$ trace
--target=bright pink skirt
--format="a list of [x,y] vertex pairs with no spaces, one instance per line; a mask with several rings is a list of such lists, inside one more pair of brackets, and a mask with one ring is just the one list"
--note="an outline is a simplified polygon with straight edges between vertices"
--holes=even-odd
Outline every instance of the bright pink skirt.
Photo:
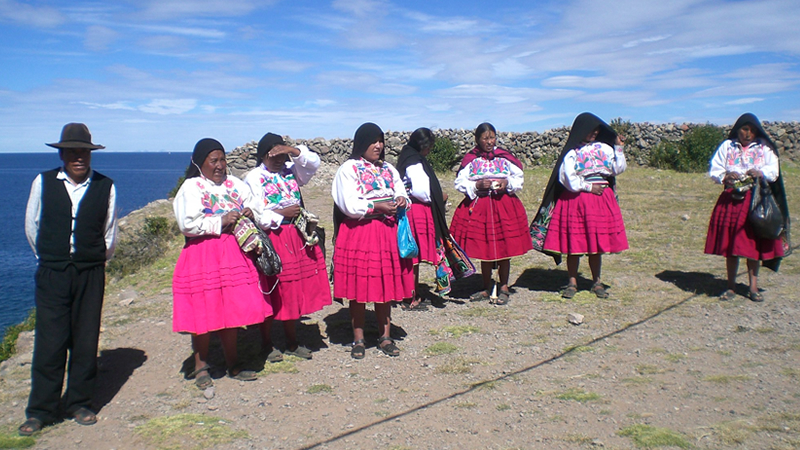
[[572,255],[617,253],[629,248],[622,215],[613,190],[606,188],[600,196],[586,192],[579,192],[563,191],[556,203],[543,246],[545,250],[563,254]]
[[478,259],[484,261],[494,261],[506,259],[524,254],[533,249],[526,212],[519,198],[512,194],[502,194],[476,198],[472,200],[467,197],[460,203],[455,212],[450,227],[450,231],[455,240],[462,248],[469,258]]
[[282,272],[276,276],[270,277],[261,274],[261,288],[265,293],[274,287],[271,293],[265,296],[270,303],[274,312],[274,319],[281,320],[295,320],[301,317],[315,312],[332,303],[331,291],[324,258],[319,246],[307,246],[294,225],[290,224],[285,224],[278,229],[267,232],[282,263]]
[[333,255],[334,298],[344,301],[354,300],[360,303],[386,303],[411,298],[414,287],[413,265],[410,259],[400,258],[397,237],[397,222],[393,218],[365,220],[346,219],[340,225]]
[[747,219],[752,192],[747,191],[744,199],[736,201],[732,197],[732,189],[726,189],[720,195],[712,213],[709,224],[704,253],[728,257],[730,256],[743,257],[756,260],[769,260],[784,256],[784,251],[780,239],[771,240],[756,237],[752,228]]
[[419,203],[412,203],[407,215],[412,232],[419,248],[419,256],[411,259],[414,265],[418,265],[421,262],[426,262],[432,264],[438,263],[436,249],[435,232],[432,214],[432,209],[431,205]]
[[203,334],[213,331],[250,325],[260,323],[266,318],[272,315],[272,308],[266,301],[258,285],[258,273],[252,260],[243,253],[233,235],[226,233],[219,237],[213,236],[193,238],[184,247],[178,259],[173,276],[173,331],[184,333]]

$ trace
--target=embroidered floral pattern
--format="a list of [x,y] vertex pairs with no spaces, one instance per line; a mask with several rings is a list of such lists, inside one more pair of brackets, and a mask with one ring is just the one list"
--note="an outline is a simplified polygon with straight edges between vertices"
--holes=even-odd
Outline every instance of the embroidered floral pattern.
[[483,179],[488,177],[497,178],[508,178],[510,175],[510,162],[504,158],[496,157],[495,159],[489,160],[482,158],[477,158],[469,163],[469,179],[475,181],[473,180]]
[[353,166],[359,181],[358,190],[360,194],[367,194],[373,191],[390,190],[394,191],[394,179],[389,164],[385,162],[379,167],[372,164],[362,159]]
[[264,196],[263,200],[265,206],[271,205],[287,206],[300,203],[301,194],[294,174],[289,168],[285,168],[278,173],[273,173],[266,170],[262,170],[259,178],[259,183],[264,189]]
[[576,150],[576,159],[575,170],[578,175],[582,177],[593,174],[609,174],[613,173],[611,156],[608,152],[604,151],[604,144],[596,142],[584,146]]
[[[209,185],[207,181],[203,180],[197,180],[197,186],[202,194],[202,198],[203,212],[205,216],[209,216],[222,215],[234,210],[241,211],[244,209],[241,196],[234,184],[230,179],[226,179],[220,187]],[[212,190],[212,186],[218,188]]]
[[770,150],[759,142],[755,142],[744,149],[739,142],[729,142],[730,148],[725,162],[726,170],[729,171],[744,173],[751,168],[760,169],[765,165],[765,152]]

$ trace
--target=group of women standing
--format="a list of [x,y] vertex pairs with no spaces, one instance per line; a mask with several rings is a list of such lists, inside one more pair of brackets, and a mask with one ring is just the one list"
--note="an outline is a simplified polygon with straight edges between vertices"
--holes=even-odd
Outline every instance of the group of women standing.
[[[445,212],[447,197],[426,157],[436,141],[432,131],[424,127],[414,131],[400,153],[396,168],[385,160],[384,132],[374,122],[361,125],[354,135],[352,154],[336,171],[331,192],[334,202],[334,249],[332,259],[333,292],[331,296],[323,252],[300,235],[293,221],[304,212],[300,187],[310,181],[320,164],[320,158],[304,146],[289,147],[278,134],[267,133],[257,145],[257,165],[242,181],[227,174],[224,147],[212,138],[197,142],[186,178],[174,201],[175,214],[186,241],[174,273],[174,331],[192,334],[196,384],[203,389],[213,384],[207,363],[210,331],[220,334],[229,376],[242,380],[255,380],[255,373],[238,367],[236,353],[236,331],[238,327],[260,324],[263,350],[268,362],[280,361],[285,354],[311,359],[311,351],[298,343],[295,327],[298,318],[319,310],[334,300],[348,303],[353,334],[352,358],[365,358],[364,329],[367,303],[374,303],[379,335],[377,348],[391,357],[401,353],[390,335],[392,303],[400,303],[406,310],[424,309],[419,282],[419,263],[426,262],[437,267],[437,288],[445,293],[453,276],[472,274],[468,260],[459,269],[450,265],[453,249],[481,261],[482,289],[470,296],[471,301],[491,300],[500,306],[509,303],[510,259],[534,249],[553,256],[557,264],[566,255],[568,278],[562,297],[576,296],[580,257],[587,255],[592,278],[591,292],[601,299],[609,296],[601,280],[602,254],[621,252],[629,247],[616,194],[616,178],[627,166],[623,148],[624,138],[594,114],[582,113],[576,118],[549,180],[534,220],[529,224],[524,206],[516,194],[523,188],[523,164],[512,153],[497,146],[497,132],[490,123],[481,123],[474,132],[476,146],[462,158],[454,188],[463,195],[448,228]],[[757,287],[759,261],[772,261],[773,269],[788,249],[788,213],[775,147],[753,114],[743,115],[712,158],[710,176],[725,187],[711,217],[705,252],[727,257],[728,287],[721,299],[733,299],[738,257],[747,257],[751,300],[764,301]],[[787,223],[783,239],[767,240],[754,236],[746,218],[750,195],[746,188],[762,177],[771,182]],[[247,255],[231,232],[248,218],[267,234],[282,262],[284,270],[273,276],[258,273],[251,254]],[[402,258],[398,245],[398,212],[405,212],[419,251],[414,257]],[[282,321],[287,344],[283,352],[272,347],[271,326],[274,319]],[[491,277],[497,268],[499,283]]]

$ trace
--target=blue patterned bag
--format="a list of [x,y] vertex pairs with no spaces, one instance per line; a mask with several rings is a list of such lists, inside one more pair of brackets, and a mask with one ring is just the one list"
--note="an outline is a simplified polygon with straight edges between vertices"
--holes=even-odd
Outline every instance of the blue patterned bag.
[[410,227],[409,221],[406,215],[406,209],[402,208],[397,209],[398,225],[398,245],[401,258],[413,258],[419,256],[419,249],[416,243]]

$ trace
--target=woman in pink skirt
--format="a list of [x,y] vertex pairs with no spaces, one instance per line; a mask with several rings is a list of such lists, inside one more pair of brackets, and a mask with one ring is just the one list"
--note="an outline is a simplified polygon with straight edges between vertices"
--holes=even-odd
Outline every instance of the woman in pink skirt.
[[[427,310],[427,306],[422,303],[419,286],[419,266],[422,261],[438,267],[443,256],[437,252],[437,244],[449,235],[445,213],[445,204],[448,196],[442,191],[438,178],[426,157],[434,146],[435,138],[432,131],[427,128],[419,128],[411,134],[408,144],[403,147],[398,157],[397,169],[407,188],[411,201],[411,206],[408,210],[407,215],[412,232],[419,249],[419,255],[413,258],[415,286],[414,297],[410,303],[401,303],[403,309],[411,311]],[[445,281],[449,284],[450,274],[446,274]],[[448,292],[439,292],[440,296]]]
[[[711,160],[709,175],[715,182],[724,186],[710,218],[704,253],[724,256],[726,260],[727,278],[727,290],[721,294],[720,299],[726,301],[735,298],[736,279],[740,257],[747,258],[749,285],[749,298],[757,303],[765,300],[756,283],[761,263],[771,269],[777,271],[782,257],[791,251],[789,240],[789,215],[776,147],[764,130],[759,120],[752,114],[748,113],[740,116],[724,142],[719,146]],[[774,196],[784,217],[784,231],[778,239],[765,239],[757,237],[747,219],[752,194],[751,189],[762,177],[769,182]]]
[[284,360],[281,351],[273,348],[271,337],[271,327],[273,319],[282,321],[286,340],[285,354],[311,360],[312,354],[307,347],[297,344],[296,323],[301,317],[315,312],[332,303],[331,295],[324,257],[319,246],[306,242],[292,221],[301,215],[302,201],[299,187],[308,183],[320,166],[320,157],[303,145],[293,147],[286,145],[281,136],[268,132],[258,143],[256,155],[260,164],[246,175],[245,180],[257,200],[257,210],[260,226],[267,232],[282,263],[282,272],[276,276],[260,275],[262,288],[271,292],[265,295],[272,307],[275,316],[267,318],[261,326],[262,338],[262,349],[270,363]]
[[273,313],[259,289],[257,271],[252,260],[244,254],[232,232],[233,227],[241,215],[252,219],[255,205],[249,187],[239,179],[228,175],[224,148],[217,140],[206,138],[196,143],[186,177],[173,202],[174,211],[178,226],[186,238],[186,243],[177,261],[173,277],[173,331],[191,334],[194,353],[195,369],[189,377],[195,377],[195,383],[201,390],[213,385],[207,362],[211,332],[216,332],[221,340],[229,376],[244,381],[257,379],[253,371],[240,369],[237,365],[237,328],[262,322]]
[[384,144],[384,133],[375,123],[364,123],[355,133],[353,150],[349,159],[340,166],[333,180],[332,193],[334,204],[334,241],[333,270],[334,298],[338,301],[348,301],[354,336],[351,356],[358,360],[365,356],[364,326],[367,303],[374,303],[380,337],[378,341],[378,348],[390,357],[399,355],[399,350],[390,336],[391,320],[391,302],[398,302],[412,297],[414,288],[412,263],[410,259],[400,259],[398,246],[396,210],[407,206],[408,198],[399,174],[393,166],[385,161]]
[[532,249],[526,212],[516,193],[522,190],[524,180],[521,162],[508,151],[496,146],[496,131],[493,125],[482,122],[475,131],[476,146],[463,157],[454,187],[465,196],[455,211],[450,228],[451,234],[469,257],[481,260],[481,271],[484,289],[470,296],[471,301],[490,300],[493,267],[497,266],[500,280],[496,304],[503,305],[508,304],[510,292],[508,284],[510,271],[510,258],[524,254]]
[[558,264],[562,254],[567,255],[568,285],[562,293],[563,298],[572,298],[578,292],[577,280],[580,257],[587,254],[593,282],[591,290],[598,298],[607,298],[608,294],[601,280],[602,255],[606,253],[617,253],[627,249],[628,245],[624,224],[615,193],[615,177],[627,168],[622,145],[623,140],[601,119],[590,113],[581,113],[574,121],[567,141],[556,163],[545,191],[543,201],[531,226],[534,248],[554,256]]

